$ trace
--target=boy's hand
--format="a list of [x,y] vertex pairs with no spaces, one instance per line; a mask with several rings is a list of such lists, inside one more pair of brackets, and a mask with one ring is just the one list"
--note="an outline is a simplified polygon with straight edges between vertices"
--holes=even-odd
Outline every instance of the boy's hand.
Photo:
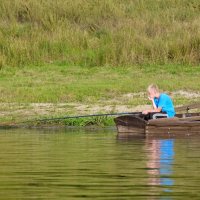
[[155,99],[148,96],[148,99],[152,101]]
[[149,113],[148,110],[144,110],[142,113],[142,114],[147,115]]

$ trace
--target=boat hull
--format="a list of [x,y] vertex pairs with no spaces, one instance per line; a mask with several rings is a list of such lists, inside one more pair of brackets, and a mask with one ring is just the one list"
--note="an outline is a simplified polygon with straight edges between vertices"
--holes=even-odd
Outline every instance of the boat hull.
[[118,136],[123,137],[141,136],[148,137],[155,137],[160,136],[170,138],[178,137],[199,135],[200,137],[200,114],[198,113],[194,113],[189,115],[183,114],[174,118],[153,119],[151,120],[146,121],[142,116],[143,115],[121,116],[114,119],[117,128],[118,134]]

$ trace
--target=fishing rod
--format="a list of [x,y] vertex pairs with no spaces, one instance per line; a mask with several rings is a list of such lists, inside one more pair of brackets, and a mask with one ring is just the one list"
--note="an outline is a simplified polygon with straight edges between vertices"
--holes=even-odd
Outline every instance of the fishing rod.
[[[135,115],[142,114],[142,112],[123,112],[119,113],[112,113],[96,114],[85,115],[71,116],[66,116],[53,118],[39,119],[31,120],[23,122],[23,123],[30,122],[43,122],[47,121],[62,120],[68,119],[81,118],[91,117],[108,116],[112,116],[129,115]],[[196,108],[197,105],[199,106],[199,104],[191,104],[191,105],[184,106],[178,107],[175,108],[179,111],[181,111],[187,109],[188,112],[189,109]]]
[[[63,120],[67,119],[80,118],[92,117],[105,116],[110,116],[125,115],[132,115],[141,114],[141,112],[124,112],[120,113],[114,113],[100,114],[96,114],[84,115],[72,116],[68,116],[53,118],[39,119],[33,120],[31,121],[40,122],[50,121],[59,120]],[[25,121],[28,122],[32,122],[30,121]]]

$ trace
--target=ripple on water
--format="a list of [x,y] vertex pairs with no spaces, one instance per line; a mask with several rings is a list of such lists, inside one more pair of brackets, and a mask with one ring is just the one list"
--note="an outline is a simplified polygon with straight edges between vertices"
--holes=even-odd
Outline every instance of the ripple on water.
[[200,158],[200,139],[148,139],[116,140],[116,134],[113,130],[96,132],[72,131],[62,130],[55,132],[51,131],[31,130],[19,130],[1,130],[0,151],[0,199],[77,199],[136,199],[200,199],[200,170],[199,166]]

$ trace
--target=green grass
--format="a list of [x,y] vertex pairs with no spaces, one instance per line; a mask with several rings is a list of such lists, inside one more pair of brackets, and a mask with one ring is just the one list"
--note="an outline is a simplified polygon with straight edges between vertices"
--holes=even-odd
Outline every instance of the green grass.
[[[165,91],[169,93],[180,90],[188,92],[198,93],[200,86],[199,76],[200,72],[200,0],[168,0],[162,1],[156,0],[48,0],[0,0],[0,124],[24,121],[28,119],[63,116],[68,115],[90,114],[94,112],[106,112],[105,107],[109,105],[114,113],[120,105],[134,110],[135,106],[149,104],[145,94],[146,88],[150,83],[156,83]],[[198,101],[200,97],[190,97],[178,95],[173,95],[175,105]],[[80,120],[76,123],[80,125],[89,123]],[[132,98],[127,97],[126,94],[134,94]],[[69,121],[69,125],[77,122]],[[97,123],[94,118],[91,123]],[[98,110],[93,108],[98,105]],[[100,122],[104,125],[104,119]],[[79,108],[84,105],[84,108]]]
[[[102,101],[115,99],[124,94],[130,93],[145,92],[147,86],[151,83],[156,83],[165,91],[171,92],[176,90],[199,91],[200,85],[199,77],[200,75],[200,66],[192,66],[170,65],[158,66],[154,65],[123,67],[119,68],[113,67],[92,67],[69,66],[47,65],[45,66],[18,68],[3,68],[0,72],[0,102],[13,103],[13,102],[22,103],[28,103],[32,102],[37,103],[65,103],[82,102],[93,103]],[[136,104],[135,99],[132,99],[132,104]],[[140,97],[141,101],[144,97]]]
[[25,125],[28,126],[32,127],[34,126],[38,127],[43,126],[43,127],[48,126],[52,126],[50,127],[56,126],[60,126],[77,127],[84,127],[88,126],[92,127],[97,126],[99,127],[114,126],[114,124],[113,117],[107,117],[101,116],[103,117],[93,117],[79,118],[55,120],[46,120],[46,122],[44,117],[43,121],[34,121],[26,122]]
[[[3,68],[0,72],[0,96],[1,114],[0,119],[1,123],[8,122],[18,122],[30,119],[68,116],[74,115],[111,112],[115,112],[119,106],[126,105],[129,109],[134,111],[135,106],[150,104],[146,96],[146,89],[149,84],[154,83],[158,84],[163,91],[171,94],[176,91],[186,91],[184,92],[199,94],[200,82],[200,66],[166,65],[150,65],[123,67],[89,67],[62,65],[46,65],[42,66],[31,66],[20,68]],[[175,106],[200,100],[200,96],[185,96],[177,94],[172,96]],[[76,122],[80,125],[93,123],[97,124],[96,118],[88,122],[80,119]],[[65,123],[71,125],[77,123],[71,119]],[[109,111],[104,110],[105,106],[110,106],[111,110]],[[127,97],[127,95],[132,93],[133,97]],[[100,124],[104,124],[106,120],[102,120]],[[95,106],[99,106],[99,108],[95,110]],[[126,110],[121,111],[126,113]]]
[[40,0],[0,0],[0,67],[9,66],[17,66],[34,65],[52,63],[61,63],[82,66],[127,66],[141,64],[187,64],[198,65],[200,61],[200,4],[199,0],[167,0],[163,1],[157,0],[86,0],[83,1],[79,0]]

